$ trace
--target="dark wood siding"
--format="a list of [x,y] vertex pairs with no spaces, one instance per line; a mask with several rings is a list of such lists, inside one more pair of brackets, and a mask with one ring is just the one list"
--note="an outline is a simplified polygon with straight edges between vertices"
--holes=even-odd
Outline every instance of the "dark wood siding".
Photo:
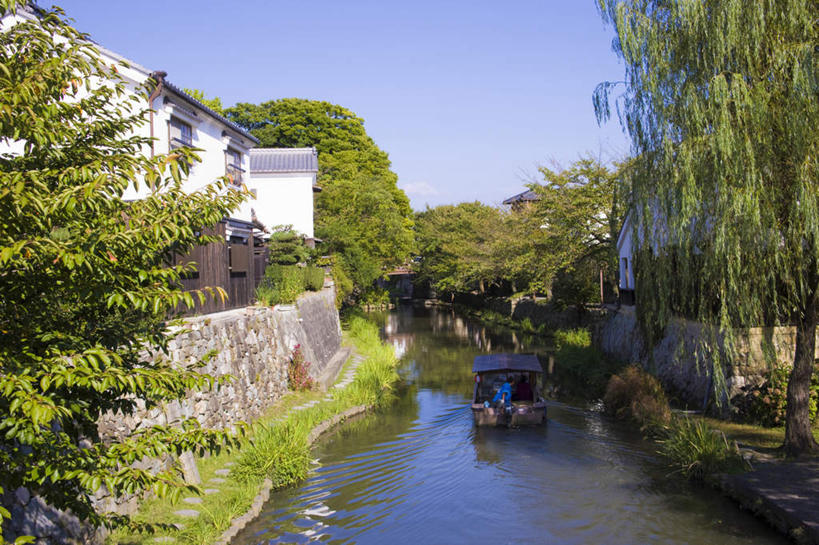
[[[252,236],[245,242],[226,242],[227,226],[224,222],[217,225],[212,231],[222,241],[204,246],[197,247],[187,256],[178,258],[178,262],[196,261],[198,268],[198,273],[184,279],[182,283],[185,290],[201,290],[207,287],[221,288],[227,293],[227,298],[224,302],[218,294],[207,295],[204,305],[197,300],[194,309],[183,309],[184,315],[204,314],[248,306],[255,302],[255,289],[256,285],[253,240]],[[231,267],[231,256],[237,264],[235,273]]]

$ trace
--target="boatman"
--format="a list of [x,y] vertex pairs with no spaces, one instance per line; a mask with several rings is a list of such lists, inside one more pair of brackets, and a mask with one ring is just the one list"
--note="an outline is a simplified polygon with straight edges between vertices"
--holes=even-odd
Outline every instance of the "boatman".
[[495,395],[493,399],[493,404],[503,403],[507,411],[511,409],[512,386],[514,385],[514,378],[510,375]]

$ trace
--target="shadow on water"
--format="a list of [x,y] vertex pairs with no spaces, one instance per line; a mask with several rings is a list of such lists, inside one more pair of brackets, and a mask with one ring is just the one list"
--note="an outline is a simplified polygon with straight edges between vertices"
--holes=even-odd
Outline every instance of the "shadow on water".
[[307,543],[562,543],[679,543],[706,544],[787,543],[783,538],[725,500],[668,474],[668,470],[654,452],[657,447],[643,440],[637,431],[612,422],[599,413],[559,403],[550,404],[548,425],[517,429],[474,427],[468,404],[472,386],[471,363],[476,354],[489,351],[537,351],[540,347],[530,338],[524,344],[507,332],[490,331],[449,312],[423,309],[406,309],[377,317],[386,338],[402,356],[401,372],[406,382],[397,402],[384,412],[360,418],[332,432],[314,448],[315,464],[309,478],[299,487],[272,494],[262,513],[232,544]]

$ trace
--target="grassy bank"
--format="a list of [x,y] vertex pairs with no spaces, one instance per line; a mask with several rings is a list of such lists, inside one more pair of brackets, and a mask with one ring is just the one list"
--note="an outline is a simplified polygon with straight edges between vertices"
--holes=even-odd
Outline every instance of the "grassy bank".
[[[153,535],[114,533],[107,541],[112,544],[154,544],[156,536],[168,536],[167,543],[212,544],[229,526],[232,520],[248,510],[266,478],[271,479],[275,489],[290,486],[304,479],[309,469],[308,434],[318,424],[352,407],[363,405],[376,408],[390,402],[398,376],[395,369],[397,361],[392,347],[381,343],[376,326],[361,317],[353,317],[348,322],[344,337],[364,359],[358,366],[355,378],[346,388],[331,389],[332,399],[323,401],[324,393],[315,391],[291,392],[270,409],[267,415],[253,424],[248,440],[237,450],[197,460],[203,483],[201,489],[211,491],[193,499],[202,503],[173,502],[154,498],[144,501],[134,518],[141,521],[182,525],[178,530]],[[201,513],[195,518],[178,516],[173,513],[184,509],[196,509]],[[310,401],[319,401],[314,406],[298,411],[288,410]],[[229,475],[220,475],[216,471],[230,467]]]

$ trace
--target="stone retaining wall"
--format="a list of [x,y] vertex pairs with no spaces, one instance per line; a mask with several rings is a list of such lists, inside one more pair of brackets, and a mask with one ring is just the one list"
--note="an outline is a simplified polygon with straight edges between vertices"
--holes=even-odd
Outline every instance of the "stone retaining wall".
[[[655,374],[678,401],[694,409],[702,409],[707,400],[713,400],[711,372],[711,356],[700,351],[699,342],[704,333],[704,325],[681,318],[674,320],[667,326],[664,337],[650,351],[645,347],[633,306],[622,306],[599,324],[594,333],[595,343],[609,356],[625,362],[640,363]],[[769,327],[765,328],[753,328],[746,334],[737,336],[733,357],[728,357],[724,350],[719,353],[726,363],[724,367],[726,390],[719,401],[725,402],[740,392],[741,388],[750,384],[759,384],[770,369],[771,363],[790,365],[793,361],[795,341],[795,327]]]
[[[273,308],[251,307],[189,318],[169,345],[171,358],[182,365],[191,365],[213,350],[216,354],[200,371],[216,376],[232,375],[235,379],[210,391],[191,392],[186,399],[128,416],[109,414],[100,419],[99,426],[103,437],[123,437],[137,430],[157,425],[172,425],[184,418],[196,418],[204,427],[227,428],[240,421],[251,421],[259,417],[287,391],[287,366],[294,347],[299,344],[306,360],[311,363],[310,374],[317,378],[326,372],[341,343],[341,331],[333,287],[328,287],[319,292],[303,294],[295,305],[281,305]],[[12,520],[3,528],[5,536],[35,535],[38,545],[91,542],[88,529],[81,526],[76,518],[52,508],[23,488],[7,492],[0,500],[13,514]],[[138,497],[114,498],[103,489],[98,493],[97,504],[101,511],[132,514],[138,506]],[[192,455],[181,459],[187,481],[198,482],[198,476]],[[148,469],[164,468],[169,461],[147,460],[140,465]]]

